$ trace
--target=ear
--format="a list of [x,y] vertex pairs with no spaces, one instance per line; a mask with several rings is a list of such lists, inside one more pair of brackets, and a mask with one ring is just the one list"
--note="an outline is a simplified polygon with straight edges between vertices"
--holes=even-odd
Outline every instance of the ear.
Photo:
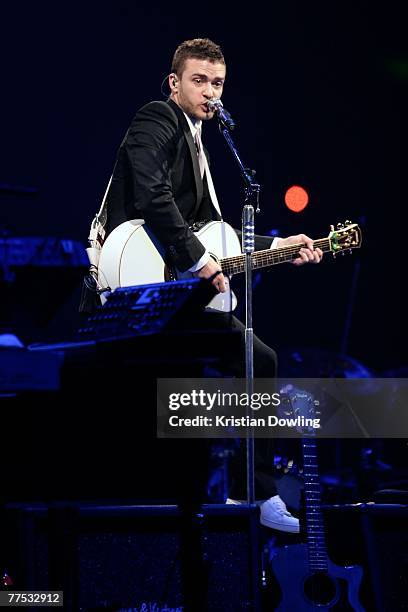
[[177,89],[178,79],[176,74],[175,73],[171,73],[169,76],[169,84],[170,88],[172,91],[176,91]]

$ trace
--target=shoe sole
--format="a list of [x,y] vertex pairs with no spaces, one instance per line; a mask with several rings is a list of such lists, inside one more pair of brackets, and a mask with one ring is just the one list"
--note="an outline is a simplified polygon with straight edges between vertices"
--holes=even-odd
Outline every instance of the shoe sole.
[[274,523],[270,521],[263,520],[261,516],[260,521],[260,522],[263,526],[277,530],[289,533],[300,533],[300,527],[297,528],[289,525],[283,525],[279,523]]

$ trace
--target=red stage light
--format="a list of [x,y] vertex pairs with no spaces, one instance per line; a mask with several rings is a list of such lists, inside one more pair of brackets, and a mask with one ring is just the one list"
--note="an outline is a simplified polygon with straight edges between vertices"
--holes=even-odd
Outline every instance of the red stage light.
[[296,212],[301,212],[307,205],[309,201],[309,196],[305,189],[297,185],[293,185],[286,191],[285,196],[285,201],[286,205],[291,211]]

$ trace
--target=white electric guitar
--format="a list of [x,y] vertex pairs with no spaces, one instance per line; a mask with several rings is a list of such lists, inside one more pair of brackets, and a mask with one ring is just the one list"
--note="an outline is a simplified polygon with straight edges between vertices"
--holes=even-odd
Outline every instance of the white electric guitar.
[[[159,246],[149,232],[143,227],[144,220],[125,221],[111,232],[104,243],[100,254],[98,270],[98,279],[100,287],[109,287],[111,291],[119,287],[150,284],[193,277],[191,272],[180,273],[178,270],[169,268],[163,258]],[[211,221],[195,233],[206,249],[219,263],[223,272],[227,277],[244,272],[245,260],[237,234],[231,226],[222,221]],[[338,252],[361,247],[361,231],[358,225],[347,221],[346,224],[338,224],[336,229],[332,226],[328,237],[314,241],[314,246],[319,248],[324,252],[332,252],[335,256]],[[280,248],[257,251],[252,254],[253,270],[291,261],[296,258],[303,243]],[[237,300],[228,283],[226,292],[215,296],[207,306],[218,311],[228,312],[235,309]]]

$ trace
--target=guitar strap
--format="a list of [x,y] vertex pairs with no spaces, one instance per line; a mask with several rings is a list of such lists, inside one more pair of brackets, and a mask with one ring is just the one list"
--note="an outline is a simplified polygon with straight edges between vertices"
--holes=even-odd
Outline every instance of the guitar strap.
[[89,246],[86,250],[90,264],[89,273],[95,281],[96,285],[96,290],[99,292],[102,288],[98,282],[98,269],[100,254],[105,238],[106,233],[104,228],[107,220],[107,195],[111,185],[113,174],[110,178],[99,210],[92,221],[88,238],[88,242]]
[[101,250],[105,239],[105,226],[107,218],[107,212],[106,208],[107,202],[107,196],[112,180],[112,174],[107,187],[99,210],[92,221],[88,238],[88,247],[86,251],[90,264],[88,273],[84,276],[79,308],[79,312],[86,314],[92,314],[95,310],[101,304],[100,295],[106,291],[110,291],[109,287],[102,287],[99,283],[98,276],[98,269]]

